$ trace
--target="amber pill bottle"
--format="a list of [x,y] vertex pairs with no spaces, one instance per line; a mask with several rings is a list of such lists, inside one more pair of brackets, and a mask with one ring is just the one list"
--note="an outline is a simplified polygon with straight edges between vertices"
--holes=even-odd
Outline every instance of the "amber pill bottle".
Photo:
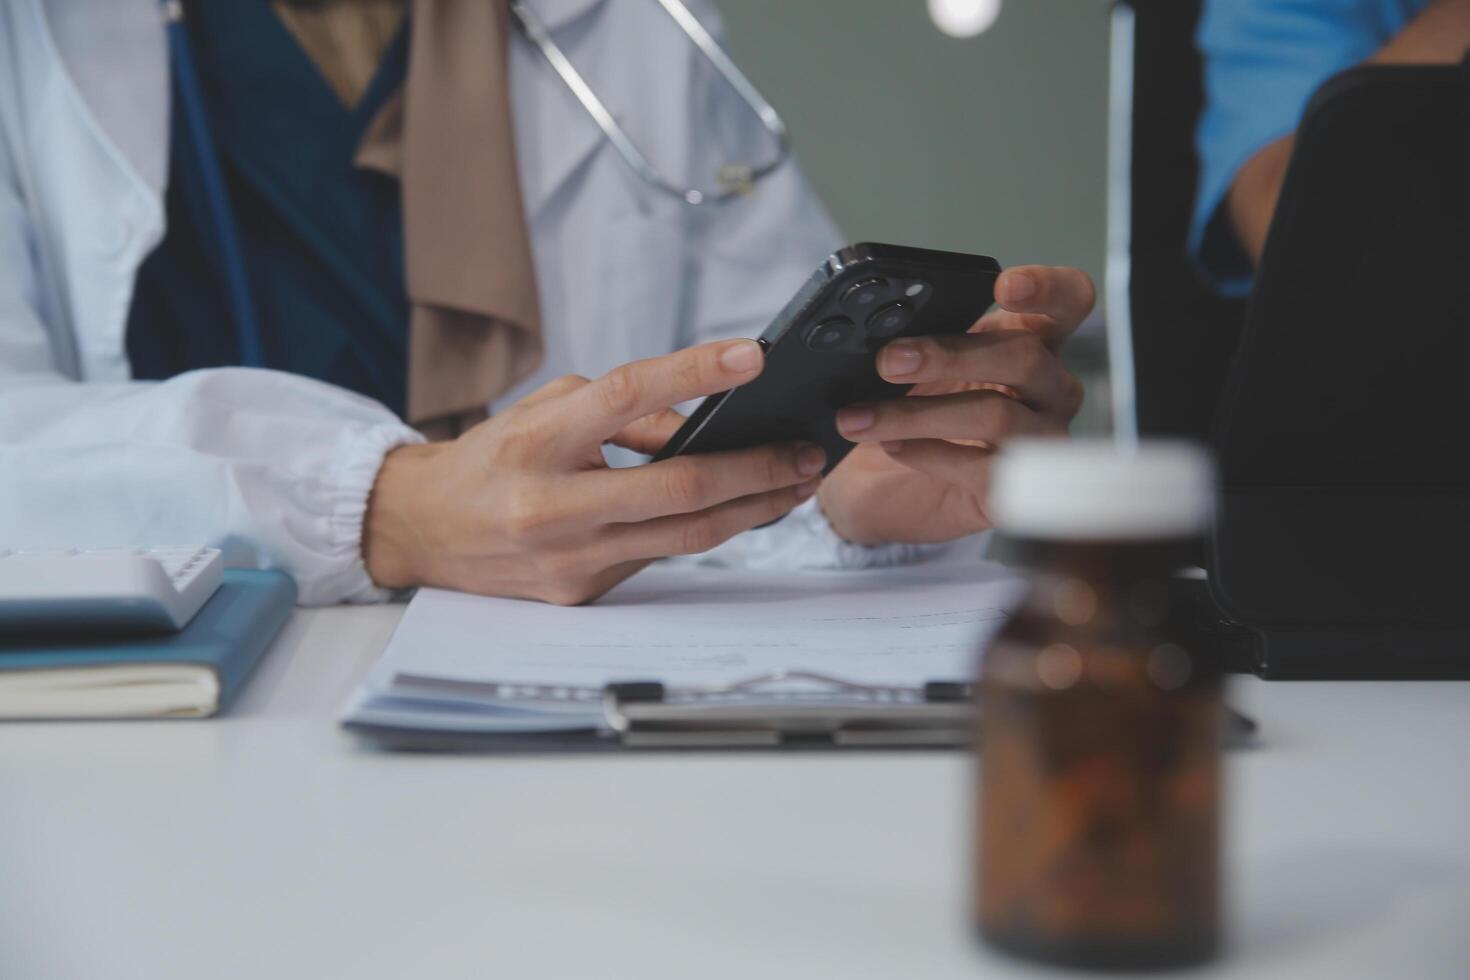
[[1222,677],[1192,647],[1185,612],[1170,601],[1172,574],[1189,562],[1213,507],[1213,471],[1208,455],[1185,443],[1145,444],[1126,454],[1104,444],[1018,442],[998,461],[991,501],[994,517],[1017,559],[1034,573],[1030,594],[983,655],[980,678],[974,917],[986,942],[1024,958],[1091,969],[1162,969],[1197,963],[1215,956],[1219,940]]

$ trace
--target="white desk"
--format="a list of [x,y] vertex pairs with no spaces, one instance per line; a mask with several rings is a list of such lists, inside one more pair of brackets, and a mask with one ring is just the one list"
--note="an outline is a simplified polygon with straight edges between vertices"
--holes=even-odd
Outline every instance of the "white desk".
[[[212,722],[0,726],[0,976],[8,980],[387,978],[1036,977],[1043,972],[977,951],[965,927],[969,768],[960,755],[734,756],[503,759],[379,754],[358,748],[335,727],[335,711],[382,647],[402,608],[328,609],[296,614],[232,715]],[[1470,976],[1470,684],[1276,684],[1242,681],[1234,699],[1263,722],[1265,746],[1233,756],[1230,827],[1234,917],[1231,955],[1198,976],[1319,978],[1462,978]]]

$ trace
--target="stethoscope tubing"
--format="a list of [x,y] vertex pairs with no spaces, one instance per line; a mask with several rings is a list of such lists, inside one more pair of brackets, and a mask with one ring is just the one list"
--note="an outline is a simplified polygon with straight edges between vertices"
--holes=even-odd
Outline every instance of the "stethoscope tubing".
[[241,362],[245,367],[266,367],[263,337],[235,216],[231,206],[222,168],[205,109],[202,91],[184,21],[182,0],[160,0],[166,23],[172,69],[177,82],[175,87],[190,149],[198,165],[204,190],[205,201],[221,258],[226,289],[236,330]]
[[550,31],[526,0],[509,0],[510,14],[525,36],[537,47],[568,89],[572,92],[623,160],[645,183],[690,205],[715,204],[748,194],[760,180],[778,168],[790,154],[789,135],[783,120],[702,24],[680,0],[656,0],[757,117],[775,141],[776,149],[772,159],[762,164],[734,163],[721,166],[716,177],[723,188],[713,194],[696,188],[680,186],[662,176],[642,152],[551,37]]

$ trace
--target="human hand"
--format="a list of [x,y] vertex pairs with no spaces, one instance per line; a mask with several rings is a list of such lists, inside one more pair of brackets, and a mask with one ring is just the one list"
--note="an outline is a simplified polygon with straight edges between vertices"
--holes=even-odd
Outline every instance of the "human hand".
[[858,445],[822,484],[818,501],[833,528],[847,540],[861,544],[946,541],[990,527],[986,498],[993,455],[1008,437],[1027,435],[1063,435],[1082,404],[1082,385],[1061,366],[1056,353],[1092,309],[1096,293],[1088,276],[1076,269],[1029,266],[1007,270],[996,281],[998,308],[983,316],[966,335],[899,339],[888,344],[878,355],[879,374],[893,383],[915,383],[909,397],[847,407],[838,414],[839,432]]
[[389,453],[377,477],[364,523],[363,556],[373,581],[390,588],[430,585],[489,595],[536,599],[566,605],[589,602],[660,556],[703,552],[742,531],[776,520],[815,492],[826,455],[815,445],[784,444],[676,458],[625,469],[608,468],[600,450],[605,441],[650,454],[660,448],[684,419],[669,406],[745,384],[760,373],[765,358],[754,340],[708,344],[622,366],[593,381],[573,375],[556,380],[448,443],[404,446]]

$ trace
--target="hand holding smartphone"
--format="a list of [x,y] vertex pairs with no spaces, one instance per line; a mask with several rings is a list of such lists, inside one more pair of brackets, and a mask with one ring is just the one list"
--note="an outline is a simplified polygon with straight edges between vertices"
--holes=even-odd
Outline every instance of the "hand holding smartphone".
[[876,368],[877,353],[885,344],[900,337],[965,333],[993,303],[993,289],[1001,267],[990,257],[875,243],[848,246],[829,257],[788,303],[758,340],[767,355],[764,370],[756,379],[736,389],[705,399],[654,458],[746,448],[782,441],[807,441],[823,447],[827,457],[825,476],[854,446],[837,432],[836,413],[847,405],[903,396],[913,386],[883,381]]

